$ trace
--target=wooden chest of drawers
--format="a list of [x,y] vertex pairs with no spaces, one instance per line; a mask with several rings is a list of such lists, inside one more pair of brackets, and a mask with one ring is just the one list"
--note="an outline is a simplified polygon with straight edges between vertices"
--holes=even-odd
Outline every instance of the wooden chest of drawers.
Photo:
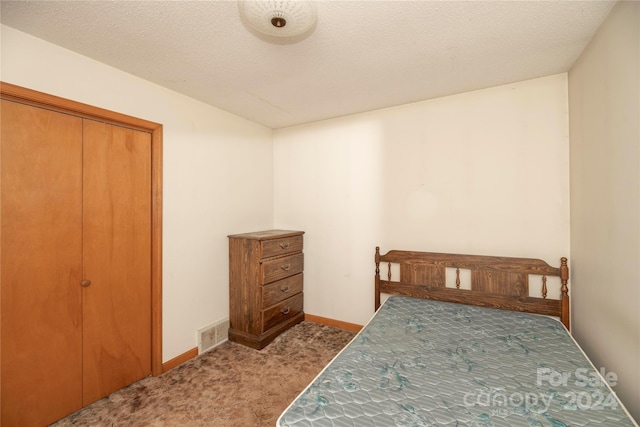
[[229,282],[230,326],[228,335],[230,341],[237,342],[259,350],[268,344],[283,331],[304,320],[303,301],[303,276],[304,256],[302,252],[304,231],[267,230],[263,231],[229,236]]

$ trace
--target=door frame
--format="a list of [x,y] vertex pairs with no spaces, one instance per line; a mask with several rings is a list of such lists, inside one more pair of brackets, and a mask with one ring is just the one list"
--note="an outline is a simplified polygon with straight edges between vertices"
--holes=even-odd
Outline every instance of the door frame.
[[163,125],[101,108],[55,96],[0,81],[0,94],[1,98],[77,116],[151,133],[151,262],[151,371],[153,376],[157,376],[163,373],[162,360],[162,153]]

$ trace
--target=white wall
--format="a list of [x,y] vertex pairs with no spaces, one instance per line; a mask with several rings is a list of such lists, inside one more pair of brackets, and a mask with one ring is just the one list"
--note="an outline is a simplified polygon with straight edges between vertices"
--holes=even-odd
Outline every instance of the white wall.
[[164,128],[163,199],[163,362],[196,347],[196,330],[228,316],[228,234],[270,228],[273,223],[272,148],[272,130],[186,97],[8,27],[2,25],[0,79],[6,82],[163,124]]
[[305,230],[305,313],[362,324],[373,314],[374,252],[376,244],[384,251],[399,249],[542,258],[553,265],[559,265],[560,257],[569,255],[569,175],[567,75],[561,74],[544,78],[300,126],[277,130],[274,134],[274,185],[275,227]]
[[595,364],[617,374],[620,383],[614,388],[635,418],[640,420],[640,91],[640,4],[636,2],[620,2],[613,10],[569,73],[571,184],[571,266],[573,274],[573,333]]

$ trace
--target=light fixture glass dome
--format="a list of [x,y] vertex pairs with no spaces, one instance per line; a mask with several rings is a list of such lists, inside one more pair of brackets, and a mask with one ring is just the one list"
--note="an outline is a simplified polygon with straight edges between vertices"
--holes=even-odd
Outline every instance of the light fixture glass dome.
[[315,4],[309,0],[239,0],[238,5],[241,17],[246,24],[260,33],[271,36],[284,37],[295,37],[309,32],[315,27],[317,16],[317,10]]

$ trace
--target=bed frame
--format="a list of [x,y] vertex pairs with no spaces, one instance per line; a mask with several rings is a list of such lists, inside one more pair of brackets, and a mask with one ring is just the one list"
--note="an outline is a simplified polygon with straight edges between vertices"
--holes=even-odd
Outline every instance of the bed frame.
[[[393,250],[381,256],[380,248],[376,247],[375,261],[376,265],[375,278],[375,310],[380,307],[380,293],[400,295],[495,308],[557,316],[569,330],[570,324],[568,286],[569,270],[566,257],[562,257],[560,267],[556,268],[539,259],[537,259],[454,254]],[[548,276],[558,276],[561,281],[560,299],[547,299],[547,280]],[[541,297],[531,297],[529,293],[529,274],[542,276]],[[460,288],[460,269],[470,270],[471,290]],[[445,286],[446,280],[447,268],[455,269],[455,288]],[[400,276],[398,280],[392,280],[391,264],[399,264]],[[380,278],[380,262],[388,264],[387,281]]]

